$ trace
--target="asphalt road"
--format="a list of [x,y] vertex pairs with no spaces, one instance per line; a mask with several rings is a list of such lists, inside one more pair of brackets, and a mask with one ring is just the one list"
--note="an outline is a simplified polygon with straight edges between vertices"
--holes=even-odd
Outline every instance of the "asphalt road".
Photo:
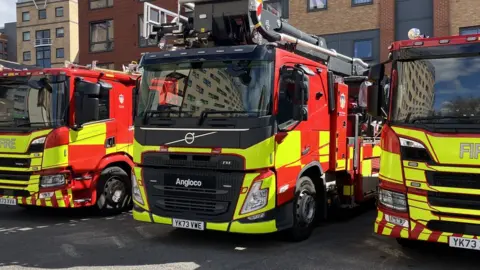
[[159,225],[139,223],[133,220],[130,213],[108,218],[92,216],[86,211],[50,211],[34,213],[14,207],[0,207],[0,269],[57,269],[61,268],[84,269],[247,269],[387,269],[478,269],[478,257],[480,253],[434,245],[424,245],[412,250],[402,249],[394,240],[377,236],[372,234],[372,224],[375,214],[374,210],[368,210],[361,214],[343,221],[331,221],[318,227],[314,234],[309,240],[299,243],[288,243],[277,235],[256,236],[179,230]]

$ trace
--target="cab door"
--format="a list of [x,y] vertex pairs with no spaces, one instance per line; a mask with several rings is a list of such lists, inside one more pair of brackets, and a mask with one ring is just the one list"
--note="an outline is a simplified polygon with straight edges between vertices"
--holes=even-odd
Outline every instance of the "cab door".
[[[106,154],[108,149],[115,146],[114,136],[111,135],[115,133],[114,117],[115,118],[114,112],[111,108],[114,103],[111,93],[113,88],[109,83],[100,83],[103,85],[99,95],[94,98],[98,98],[98,114],[93,116],[79,127],[70,129],[69,140],[69,163],[75,171],[91,171],[95,169],[100,161]],[[76,100],[71,103],[77,106],[82,106],[82,108],[74,108],[75,114],[83,110],[96,110],[85,103]],[[79,98],[79,95],[75,94],[74,99]],[[76,115],[74,117],[80,117]],[[73,90],[77,91],[78,89]]]

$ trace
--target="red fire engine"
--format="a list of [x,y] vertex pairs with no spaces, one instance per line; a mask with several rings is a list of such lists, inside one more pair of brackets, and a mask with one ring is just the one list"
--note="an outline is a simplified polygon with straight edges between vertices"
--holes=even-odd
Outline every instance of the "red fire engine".
[[[148,25],[154,19],[147,16],[145,29],[155,29],[163,51],[145,54],[140,63],[143,71],[136,112],[134,153],[135,171],[133,180],[134,218],[139,221],[165,224],[179,228],[247,233],[265,233],[288,230],[293,240],[302,240],[310,236],[316,220],[327,217],[328,210],[335,211],[339,208],[352,208],[369,199],[373,199],[377,185],[379,141],[370,127],[362,131],[362,123],[370,123],[363,106],[357,106],[361,90],[365,90],[367,64],[360,60],[343,55],[327,48],[324,38],[303,33],[263,8],[261,0],[237,1],[195,1],[195,6],[190,18],[178,15],[173,23]],[[175,78],[175,85],[181,104],[157,104],[150,83],[153,78],[160,81]],[[162,9],[146,3],[145,14],[161,13]]]
[[8,205],[69,208],[95,206],[103,213],[118,213],[131,207],[131,186],[130,175],[133,164],[132,159],[133,126],[132,111],[132,95],[138,75],[127,73],[68,64],[65,68],[0,69],[0,205]]

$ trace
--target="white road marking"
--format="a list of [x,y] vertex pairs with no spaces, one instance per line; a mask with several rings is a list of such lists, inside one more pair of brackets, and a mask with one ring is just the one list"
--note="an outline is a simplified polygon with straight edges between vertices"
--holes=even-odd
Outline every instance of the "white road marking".
[[29,227],[23,227],[25,228],[20,228],[17,230],[22,231],[28,231],[34,229]]
[[40,226],[36,226],[37,229],[40,229],[50,227],[47,225],[44,225]]
[[143,227],[135,227],[135,229],[142,237],[147,238],[152,238],[155,236],[145,230]]
[[115,244],[118,248],[124,248],[125,246],[125,244],[116,236],[112,236],[111,239]]
[[74,246],[69,244],[62,244],[61,247],[62,250],[68,255],[72,257],[77,258],[81,257],[82,256],[78,253],[77,252]]

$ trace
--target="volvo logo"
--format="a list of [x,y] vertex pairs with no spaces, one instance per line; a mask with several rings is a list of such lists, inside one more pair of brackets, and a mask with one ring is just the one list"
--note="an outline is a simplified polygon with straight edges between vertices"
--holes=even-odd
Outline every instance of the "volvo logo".
[[460,143],[460,159],[463,159],[465,155],[466,153],[470,159],[477,159],[479,158],[480,150],[480,143]]
[[184,142],[187,144],[193,144],[196,139],[199,138],[210,135],[217,133],[215,132],[210,132],[202,134],[197,135],[196,136],[194,132],[190,132],[186,134],[183,139],[181,139],[169,142],[164,145],[169,145],[177,143]]
[[194,142],[195,138],[195,133],[190,133],[192,132],[186,134],[184,139],[187,144],[192,144]]
[[16,139],[14,138],[10,139],[4,138],[0,138],[0,148],[9,149],[16,149]]
[[194,180],[188,179],[183,179],[177,178],[176,183],[174,184],[182,186],[189,188],[187,187],[192,186],[201,187],[203,182]]

